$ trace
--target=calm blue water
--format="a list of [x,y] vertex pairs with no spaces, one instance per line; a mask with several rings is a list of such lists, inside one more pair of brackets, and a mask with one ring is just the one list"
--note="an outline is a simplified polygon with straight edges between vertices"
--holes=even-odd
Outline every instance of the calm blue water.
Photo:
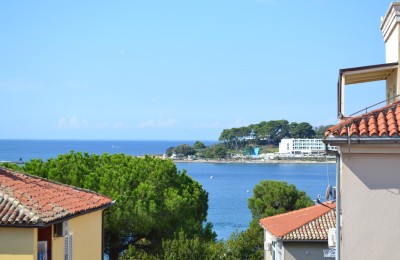
[[[227,239],[233,231],[246,229],[251,219],[251,215],[247,205],[247,200],[251,197],[254,186],[262,180],[281,180],[296,185],[297,189],[304,190],[313,200],[320,194],[325,194],[325,190],[328,184],[334,185],[335,177],[335,164],[224,164],[202,163],[176,163],[179,170],[186,169],[189,175],[202,184],[209,193],[209,202],[208,221],[213,223],[214,229],[220,239]],[[123,153],[132,155],[157,154],[163,154],[167,148],[185,143],[192,145],[195,141],[54,141],[32,140],[0,140],[0,161],[17,161],[21,158],[24,162],[34,158],[40,158],[44,160],[55,157],[59,154],[67,153],[72,150],[100,154],[105,152],[110,153]],[[213,141],[204,141],[205,145],[211,145]]]
[[[106,152],[110,154],[121,153],[138,156],[147,154],[150,155],[163,155],[169,147],[175,147],[181,144],[186,144],[193,145],[196,141],[96,141],[64,140],[0,140],[0,161],[17,161],[21,160],[26,161],[39,158],[45,160],[51,158],[58,157],[56,155],[68,153],[72,150],[76,152],[85,152],[97,154],[101,154]],[[208,146],[216,142],[214,141],[201,141],[207,146]]]
[[254,186],[262,180],[281,180],[295,185],[298,189],[303,190],[313,199],[317,198],[318,194],[324,196],[328,183],[328,178],[330,184],[334,186],[335,180],[335,164],[237,164],[185,163],[177,163],[178,169],[186,169],[189,174],[196,180],[203,184],[203,186],[209,193],[209,213],[208,221],[212,222],[219,238],[223,239],[227,239],[234,230],[246,230],[251,219],[251,214],[247,206],[247,200],[251,197]]

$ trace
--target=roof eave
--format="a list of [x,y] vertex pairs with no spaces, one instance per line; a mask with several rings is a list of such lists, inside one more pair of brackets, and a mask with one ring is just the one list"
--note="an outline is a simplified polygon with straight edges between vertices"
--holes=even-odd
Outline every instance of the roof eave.
[[47,222],[43,222],[43,221],[33,224],[25,223],[14,223],[0,224],[0,228],[2,227],[23,228],[41,228],[49,226],[66,221],[73,218],[88,214],[97,211],[101,210],[105,210],[115,204],[115,201],[111,201],[111,202],[105,205],[91,209],[65,216],[66,217],[59,218],[55,220]]
[[96,208],[90,209],[73,214],[56,220],[45,223],[44,223],[43,227],[49,226],[52,225],[69,220],[70,219],[84,215],[97,211],[101,210],[105,210],[115,204],[115,201],[112,201],[109,203]]
[[327,239],[315,240],[317,239],[313,240],[288,240],[282,239],[279,241],[287,243],[288,242],[297,242],[295,243],[304,242],[308,242],[306,243],[315,242],[328,242],[328,240]]
[[338,145],[343,144],[349,144],[347,143],[354,144],[399,144],[400,142],[400,137],[329,137],[327,138],[322,140],[323,143],[327,145],[328,144]]
[[33,224],[25,223],[14,223],[0,224],[0,228],[4,227],[13,228],[41,228],[47,226],[42,222],[40,223]]

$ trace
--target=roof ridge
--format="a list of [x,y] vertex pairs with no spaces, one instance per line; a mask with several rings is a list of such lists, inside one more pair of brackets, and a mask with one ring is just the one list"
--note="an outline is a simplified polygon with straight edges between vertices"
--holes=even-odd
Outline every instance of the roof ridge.
[[[342,136],[351,137],[356,136],[360,137],[365,136],[369,137],[400,136],[400,128],[396,128],[393,124],[394,121],[398,124],[400,117],[396,115],[396,111],[400,106],[400,99],[394,102],[377,109],[371,111],[354,117],[346,117],[339,121],[339,123],[327,129],[324,134],[326,138],[333,136]],[[388,113],[391,119],[389,122],[388,118]],[[363,120],[367,122],[365,127]],[[389,130],[389,124],[392,125]]]
[[0,225],[11,225],[9,226],[22,225],[35,226],[58,221],[67,217],[72,217],[111,206],[114,203],[111,198],[92,191],[52,181],[42,177],[30,175],[9,169],[0,167]]
[[[333,209],[327,209],[326,211],[319,215],[314,218],[307,221],[302,225],[296,227],[289,231],[285,234],[280,237],[282,237],[302,227],[303,226],[304,226],[312,222],[326,214],[330,212]],[[316,204],[316,205],[309,207],[310,208],[315,207],[313,206],[318,206],[326,208],[327,207],[320,205],[322,204]],[[308,208],[302,208],[304,209],[308,209]],[[310,209],[310,211],[311,210],[313,209]],[[298,217],[300,217],[299,215]]]
[[[280,214],[267,217],[261,219],[264,219],[268,218],[270,219],[279,218],[283,215],[287,215],[285,216],[291,215],[304,211],[309,211],[314,209],[315,208],[320,207],[324,207],[320,204],[315,204],[313,205],[308,207],[302,208],[296,210],[285,212]],[[321,203],[324,204],[331,204],[333,203],[323,202]]]
[[[335,205],[335,202],[329,201],[321,204],[317,204],[312,206],[288,212],[277,215],[264,218],[259,221],[262,226],[269,231],[278,238],[280,238],[302,227],[326,214],[334,209],[327,206],[328,205]],[[280,219],[284,219],[282,223],[277,223],[275,222]],[[309,217],[309,219],[300,219],[304,216]],[[295,223],[295,220],[298,220],[298,223]],[[306,212],[308,214],[302,214]],[[273,229],[277,229],[274,232]],[[272,223],[265,223],[270,222]]]
[[66,187],[71,188],[77,190],[86,192],[101,196],[106,197],[110,199],[113,199],[105,195],[95,192],[91,190],[63,183],[59,182],[39,176],[11,169],[6,168],[4,167],[0,167],[0,174],[2,170],[5,171],[10,174],[21,174],[21,175],[29,177],[29,178],[38,179],[55,184]]
[[[329,210],[323,214],[316,218],[301,226],[300,226],[293,230],[289,232],[284,235],[281,236],[281,238],[284,238],[288,240],[293,240],[289,237],[286,237],[291,235],[291,234],[301,230],[309,227],[314,224],[315,224],[314,226],[318,224],[317,222],[320,220],[322,222],[326,216],[329,220],[329,216],[327,215],[335,214],[335,210],[334,209],[330,209],[332,210]],[[334,218],[333,220],[335,220]],[[295,235],[294,233],[293,235]]]

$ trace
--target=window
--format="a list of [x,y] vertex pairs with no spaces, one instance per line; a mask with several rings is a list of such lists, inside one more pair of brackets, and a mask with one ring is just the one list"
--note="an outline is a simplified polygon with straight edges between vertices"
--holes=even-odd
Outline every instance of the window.
[[54,236],[57,237],[62,237],[68,234],[68,222],[66,221],[58,223],[57,222],[54,226]]
[[272,245],[272,259],[275,260],[280,260],[284,259],[281,257],[283,256],[282,253],[283,246],[282,242],[273,242]]

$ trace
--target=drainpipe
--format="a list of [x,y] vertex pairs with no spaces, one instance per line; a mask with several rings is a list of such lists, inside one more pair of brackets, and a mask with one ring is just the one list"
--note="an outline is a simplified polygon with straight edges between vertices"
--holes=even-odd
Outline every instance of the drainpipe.
[[336,251],[335,258],[336,260],[340,260],[340,245],[341,239],[340,241],[341,235],[340,221],[341,203],[340,180],[340,170],[341,166],[340,161],[340,155],[337,151],[336,154],[336,203]]
[[340,160],[341,156],[339,152],[335,151],[328,150],[328,144],[327,140],[322,140],[325,144],[325,150],[326,154],[331,154],[335,155],[336,159],[336,237],[335,258],[336,260],[340,260],[340,245],[341,239],[340,241],[341,235],[340,221],[341,205],[341,201],[340,182],[341,178],[340,180],[341,165]]

